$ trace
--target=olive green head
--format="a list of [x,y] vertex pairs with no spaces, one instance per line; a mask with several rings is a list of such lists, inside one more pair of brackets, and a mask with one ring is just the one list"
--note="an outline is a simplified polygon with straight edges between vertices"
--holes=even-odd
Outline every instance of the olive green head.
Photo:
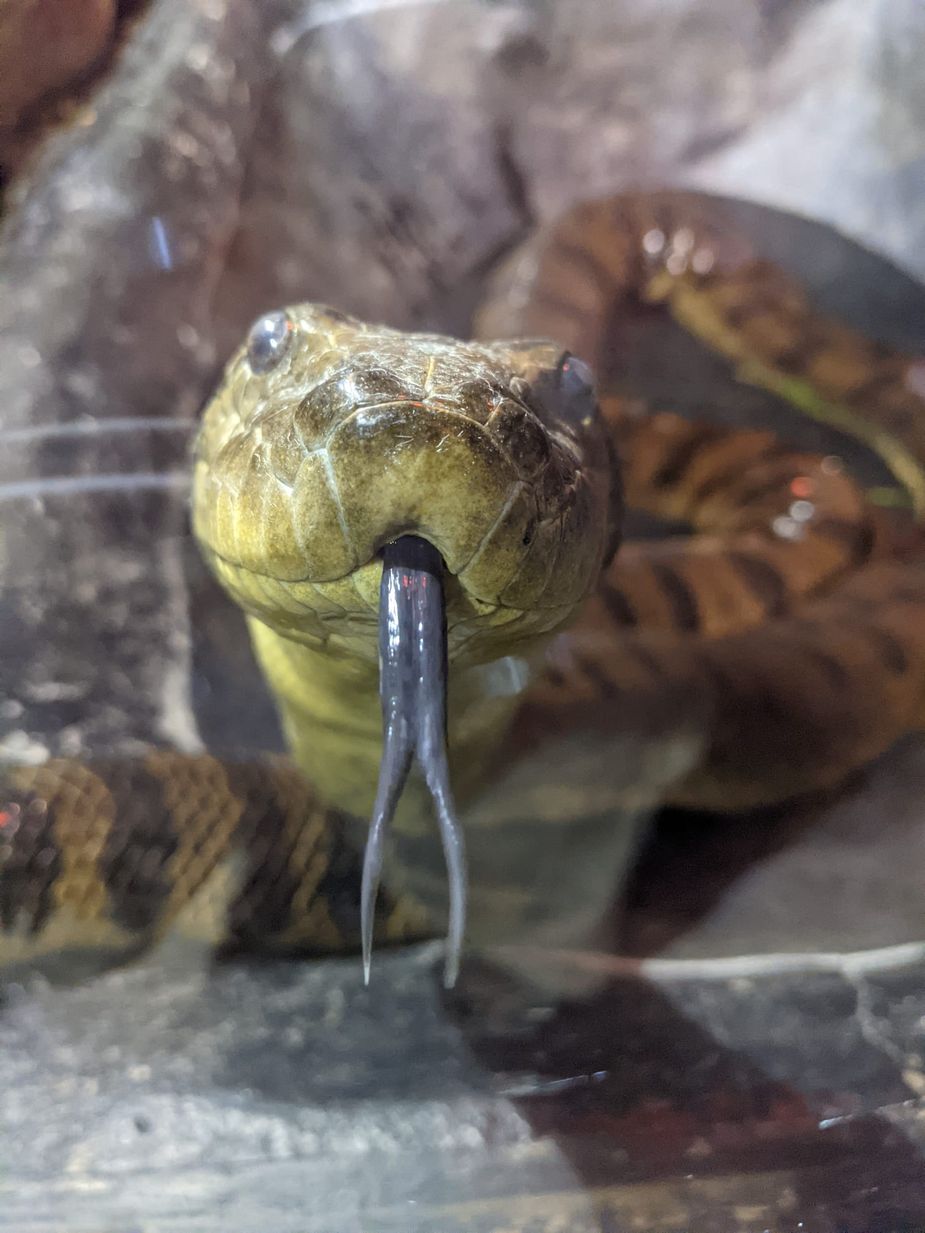
[[403,534],[417,535],[438,548],[444,563],[450,657],[485,661],[564,623],[595,585],[602,565],[615,548],[620,503],[611,452],[585,366],[550,342],[473,343],[370,326],[320,305],[304,304],[261,318],[229,365],[205,412],[196,448],[193,505],[194,532],[219,579],[241,606],[287,638],[376,661],[382,547]]

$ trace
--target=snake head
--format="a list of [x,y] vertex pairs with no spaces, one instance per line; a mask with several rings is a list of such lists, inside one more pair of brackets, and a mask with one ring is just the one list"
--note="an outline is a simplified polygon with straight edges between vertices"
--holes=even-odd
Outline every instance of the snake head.
[[[386,835],[413,761],[417,760],[433,800],[449,871],[451,912],[446,981],[453,983],[462,942],[466,887],[463,839],[450,789],[446,744],[448,667],[496,660],[555,631],[595,587],[602,565],[615,549],[621,502],[609,437],[603,430],[590,372],[582,362],[546,340],[480,344],[371,326],[322,306],[306,304],[261,317],[230,364],[204,415],[196,449],[193,503],[194,531],[219,580],[246,612],[284,641],[324,652],[324,658],[378,666],[383,728],[379,772],[363,875],[362,928],[365,967],[368,977],[374,907]],[[317,783],[326,772],[323,757],[310,767]],[[330,798],[348,809],[352,803],[336,788]]]
[[195,533],[220,580],[243,608],[287,637],[375,662],[382,548],[403,535],[417,535],[437,548],[445,567],[450,659],[490,660],[506,653],[506,647],[560,627],[594,587],[604,560],[613,553],[620,512],[609,439],[601,424],[588,374],[579,363],[546,341],[480,344],[371,326],[324,307],[306,303],[262,318],[229,364],[221,384],[205,410],[195,454],[193,517]]

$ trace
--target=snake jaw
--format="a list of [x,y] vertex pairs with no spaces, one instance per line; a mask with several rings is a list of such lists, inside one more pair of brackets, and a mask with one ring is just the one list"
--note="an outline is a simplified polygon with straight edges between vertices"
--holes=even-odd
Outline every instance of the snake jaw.
[[383,551],[379,625],[380,693],[383,719],[383,745],[378,783],[364,860],[361,893],[361,930],[365,984],[369,983],[375,907],[387,832],[414,758],[418,761],[435,806],[449,879],[449,918],[444,984],[451,989],[457,977],[465,927],[467,885],[464,840],[450,788],[446,741],[447,683],[447,630],[440,553],[430,544],[416,536],[405,535],[387,545]]

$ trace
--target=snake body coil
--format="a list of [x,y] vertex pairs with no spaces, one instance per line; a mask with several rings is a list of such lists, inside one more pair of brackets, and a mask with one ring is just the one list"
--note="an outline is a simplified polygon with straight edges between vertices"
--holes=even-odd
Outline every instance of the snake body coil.
[[[615,199],[579,208],[537,236],[503,268],[477,322],[480,337],[557,340],[472,343],[370,327],[326,308],[304,304],[262,319],[231,363],[203,418],[195,464],[193,527],[215,575],[248,615],[254,647],[278,703],[295,761],[241,766],[154,750],[146,759],[85,766],[59,761],[7,773],[0,833],[0,960],[76,946],[121,950],[148,942],[179,916],[203,936],[327,952],[358,945],[359,865],[350,818],[371,812],[381,754],[377,638],[383,549],[404,535],[422,538],[441,554],[447,621],[450,765],[462,804],[490,790],[496,769],[554,733],[605,734],[665,703],[698,734],[697,756],[680,768],[668,795],[679,804],[724,808],[775,802],[838,781],[921,723],[925,696],[925,573],[839,462],[789,448],[768,431],[723,429],[665,413],[644,416],[616,397],[596,398],[583,362],[606,369],[607,321],[622,302],[664,303],[689,330],[740,367],[742,374],[869,445],[888,465],[918,514],[925,510],[925,422],[921,363],[892,353],[813,313],[799,287],[751,254],[704,198],[668,193]],[[628,505],[693,527],[693,535],[618,545],[624,491]],[[428,932],[428,915],[408,900],[384,898],[377,919],[392,940]],[[427,813],[422,784],[412,780],[395,817],[398,830],[416,836]],[[516,676],[516,687],[498,689],[500,664]]]

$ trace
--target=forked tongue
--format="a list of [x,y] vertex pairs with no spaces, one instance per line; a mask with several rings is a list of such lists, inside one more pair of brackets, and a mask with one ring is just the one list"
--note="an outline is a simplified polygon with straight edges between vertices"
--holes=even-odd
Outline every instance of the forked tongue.
[[364,860],[361,895],[361,926],[365,982],[369,981],[376,898],[383,861],[386,835],[414,758],[419,764],[435,806],[446,863],[449,885],[449,918],[444,978],[447,989],[455,985],[462,947],[466,908],[466,867],[463,837],[450,790],[446,744],[447,672],[447,638],[441,556],[433,546],[416,536],[402,536],[384,548],[379,621],[380,694],[383,717],[383,745],[378,785]]

